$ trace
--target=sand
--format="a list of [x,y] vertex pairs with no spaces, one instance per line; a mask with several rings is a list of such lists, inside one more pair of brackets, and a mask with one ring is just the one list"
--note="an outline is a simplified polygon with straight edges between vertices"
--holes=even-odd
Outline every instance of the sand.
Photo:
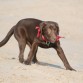
[[[0,41],[5,37],[7,33],[13,25],[15,25],[20,19],[27,18],[35,18],[43,20],[48,20],[58,22],[60,29],[60,35],[64,36],[65,38],[66,39],[61,39],[61,45],[69,62],[73,68],[77,70],[77,72],[73,71],[65,70],[65,68],[62,62],[57,55],[56,51],[53,49],[45,49],[39,48],[37,55],[38,60],[40,61],[41,65],[36,64],[28,65],[21,64],[18,60],[18,56],[19,52],[18,45],[17,41],[15,40],[13,36],[11,38],[6,45],[1,48],[0,49],[0,83],[83,83],[83,0],[0,0]],[[29,50],[29,49],[27,45],[25,52],[25,58],[26,60]]]

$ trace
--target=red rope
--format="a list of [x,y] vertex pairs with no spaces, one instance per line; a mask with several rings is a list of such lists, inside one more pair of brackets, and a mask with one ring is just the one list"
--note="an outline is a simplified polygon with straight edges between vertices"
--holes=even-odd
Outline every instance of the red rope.
[[[38,30],[37,37],[38,38],[39,38],[41,33],[40,27],[36,26],[37,32]],[[63,37],[58,35],[57,37],[56,35],[56,41],[59,41],[60,38],[65,38]],[[42,40],[47,41],[45,37],[42,35]]]

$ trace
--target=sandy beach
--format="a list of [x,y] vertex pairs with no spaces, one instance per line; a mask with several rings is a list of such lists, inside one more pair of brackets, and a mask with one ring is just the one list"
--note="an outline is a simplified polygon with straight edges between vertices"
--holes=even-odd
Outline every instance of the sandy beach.
[[[29,18],[35,18],[47,21],[54,21],[58,23],[60,28],[60,35],[64,36],[66,38],[59,41],[61,41],[61,45],[70,64],[73,68],[77,70],[76,72],[74,71],[72,71],[66,70],[62,62],[58,56],[55,50],[51,48],[49,49],[43,49],[39,47],[38,50],[37,57],[40,63],[40,65],[36,64],[28,65],[21,64],[18,59],[19,52],[18,45],[17,41],[15,39],[13,35],[6,45],[0,48],[0,83],[83,83],[83,0],[0,0],[0,41],[4,38],[13,25],[15,25],[20,19]],[[27,45],[25,52],[25,60],[27,57],[29,52],[29,48]]]

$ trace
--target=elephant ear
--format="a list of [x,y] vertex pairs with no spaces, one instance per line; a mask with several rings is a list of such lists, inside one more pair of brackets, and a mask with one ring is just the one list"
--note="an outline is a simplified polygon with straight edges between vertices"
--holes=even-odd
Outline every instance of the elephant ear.
[[44,22],[40,23],[39,27],[40,25],[41,34],[43,34],[43,31],[46,25],[46,22]]

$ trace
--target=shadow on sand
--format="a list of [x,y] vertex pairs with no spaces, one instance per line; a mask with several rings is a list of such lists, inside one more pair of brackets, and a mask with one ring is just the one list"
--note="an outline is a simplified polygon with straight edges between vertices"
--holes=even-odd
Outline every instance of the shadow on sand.
[[63,67],[57,65],[44,62],[40,62],[42,61],[38,62],[38,65],[47,66],[55,68],[63,69],[65,68],[61,68]]

